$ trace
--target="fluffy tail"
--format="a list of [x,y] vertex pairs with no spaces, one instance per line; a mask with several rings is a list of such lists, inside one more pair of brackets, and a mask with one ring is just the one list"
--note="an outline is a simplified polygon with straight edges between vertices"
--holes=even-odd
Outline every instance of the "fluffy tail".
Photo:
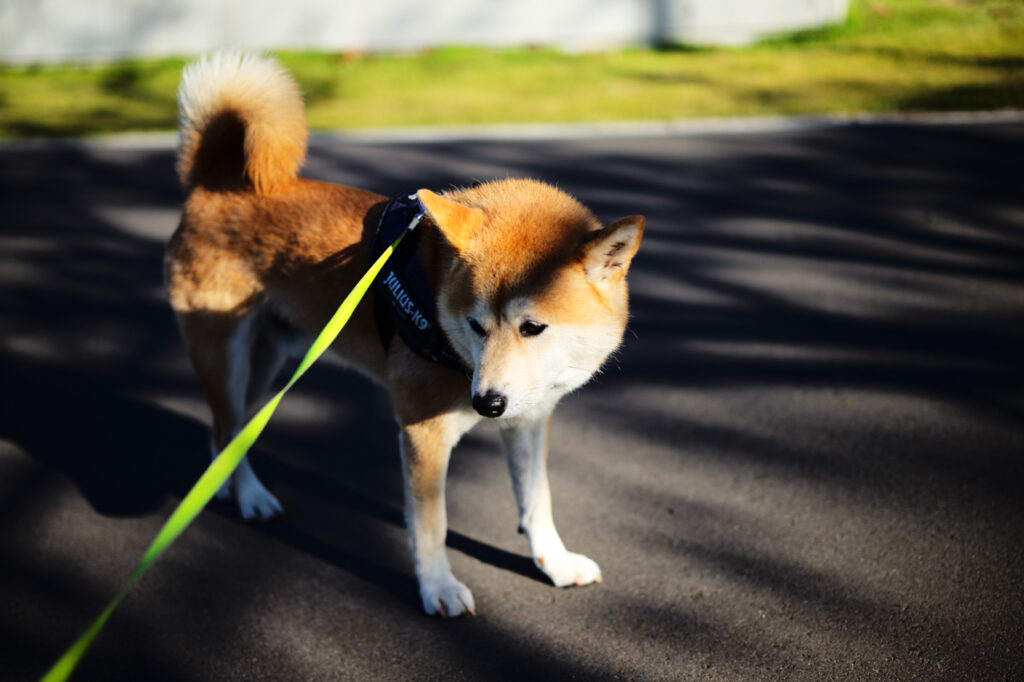
[[271,194],[295,178],[306,153],[307,132],[301,96],[296,83],[275,59],[234,52],[217,52],[185,67],[178,93],[180,132],[176,170],[186,192],[198,186],[222,191],[250,187],[259,194]]

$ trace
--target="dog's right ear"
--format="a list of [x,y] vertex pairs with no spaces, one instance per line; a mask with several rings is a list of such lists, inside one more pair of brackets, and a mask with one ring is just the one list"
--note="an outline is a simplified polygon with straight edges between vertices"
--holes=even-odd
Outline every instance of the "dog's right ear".
[[483,224],[484,214],[481,209],[464,206],[426,189],[419,189],[417,196],[433,222],[457,251],[463,251],[476,231]]

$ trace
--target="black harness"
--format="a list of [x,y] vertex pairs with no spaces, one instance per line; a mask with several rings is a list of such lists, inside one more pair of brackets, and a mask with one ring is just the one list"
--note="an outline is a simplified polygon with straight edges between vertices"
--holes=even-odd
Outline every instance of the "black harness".
[[[435,300],[417,253],[420,231],[414,229],[403,240],[373,283],[375,298],[374,311],[381,342],[386,350],[396,333],[409,348],[428,360],[446,365],[469,375],[468,369],[451,347],[446,336],[438,324]],[[387,203],[380,218],[370,251],[370,263],[375,262],[383,251],[398,238],[400,234],[422,218],[425,211],[416,194],[396,196]]]

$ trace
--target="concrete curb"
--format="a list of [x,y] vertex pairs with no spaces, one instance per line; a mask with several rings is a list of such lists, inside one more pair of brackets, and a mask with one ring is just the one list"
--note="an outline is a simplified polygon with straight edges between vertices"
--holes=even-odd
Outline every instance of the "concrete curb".
[[[806,130],[863,125],[943,125],[950,126],[1010,123],[1024,123],[1024,109],[970,112],[941,112],[747,117],[569,124],[531,124],[370,129],[311,133],[310,146],[401,143],[406,144],[469,141],[543,141],[547,140],[652,137],[679,137],[717,134],[749,134]],[[50,151],[56,149],[97,149],[160,150],[173,149],[177,143],[177,134],[173,132],[129,133],[77,138],[45,138],[21,140],[0,140],[0,151]]]

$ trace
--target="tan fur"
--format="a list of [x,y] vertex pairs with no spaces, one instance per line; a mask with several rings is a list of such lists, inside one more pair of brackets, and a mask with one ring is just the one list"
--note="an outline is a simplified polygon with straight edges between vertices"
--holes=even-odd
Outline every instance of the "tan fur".
[[[453,192],[446,197],[451,202],[478,209],[483,215],[486,229],[477,226],[466,236],[460,235],[460,257],[471,266],[480,266],[476,284],[480,294],[536,284],[535,277],[544,277],[573,260],[583,238],[588,232],[600,229],[601,225],[587,209],[564,193],[548,185],[525,179],[511,179]],[[453,227],[461,232],[466,232],[457,222]],[[454,229],[448,228],[444,231],[449,238]],[[443,218],[439,224],[449,225]],[[494,254],[502,254],[500,259],[494,258]]]
[[[168,246],[166,264],[167,289],[196,372],[213,413],[215,443],[221,448],[241,425],[239,414],[265,391],[279,366],[285,337],[295,334],[313,339],[367,268],[369,243],[386,199],[372,192],[299,178],[296,173],[305,151],[306,134],[297,87],[273,60],[223,54],[195,65],[185,72],[180,95],[182,128],[177,167],[187,196],[181,221]],[[639,242],[644,222],[636,217],[606,228],[582,205],[558,189],[533,180],[502,180],[441,195],[422,189],[419,195],[428,212],[421,229],[419,258],[438,297],[444,329],[468,365],[484,362],[499,370],[506,356],[524,355],[543,345],[519,335],[509,303],[524,298],[548,325],[598,329],[608,338],[606,354],[618,344],[628,314],[623,276]],[[470,380],[460,372],[422,359],[397,339],[383,349],[374,323],[372,297],[361,304],[332,348],[339,356],[388,387],[400,426],[413,544],[426,607],[451,615],[472,610],[471,595],[454,607],[461,583],[440,580],[448,563],[435,558],[444,536],[444,478],[451,446],[479,417],[470,406]],[[475,359],[465,316],[483,304],[503,330]],[[433,608],[428,598],[439,579],[443,588]],[[275,349],[268,358],[259,356],[263,347]],[[491,376],[478,364],[475,377]],[[584,379],[605,359],[602,353]],[[593,569],[589,574],[575,581],[594,581]],[[239,406],[240,389],[250,402]]]

